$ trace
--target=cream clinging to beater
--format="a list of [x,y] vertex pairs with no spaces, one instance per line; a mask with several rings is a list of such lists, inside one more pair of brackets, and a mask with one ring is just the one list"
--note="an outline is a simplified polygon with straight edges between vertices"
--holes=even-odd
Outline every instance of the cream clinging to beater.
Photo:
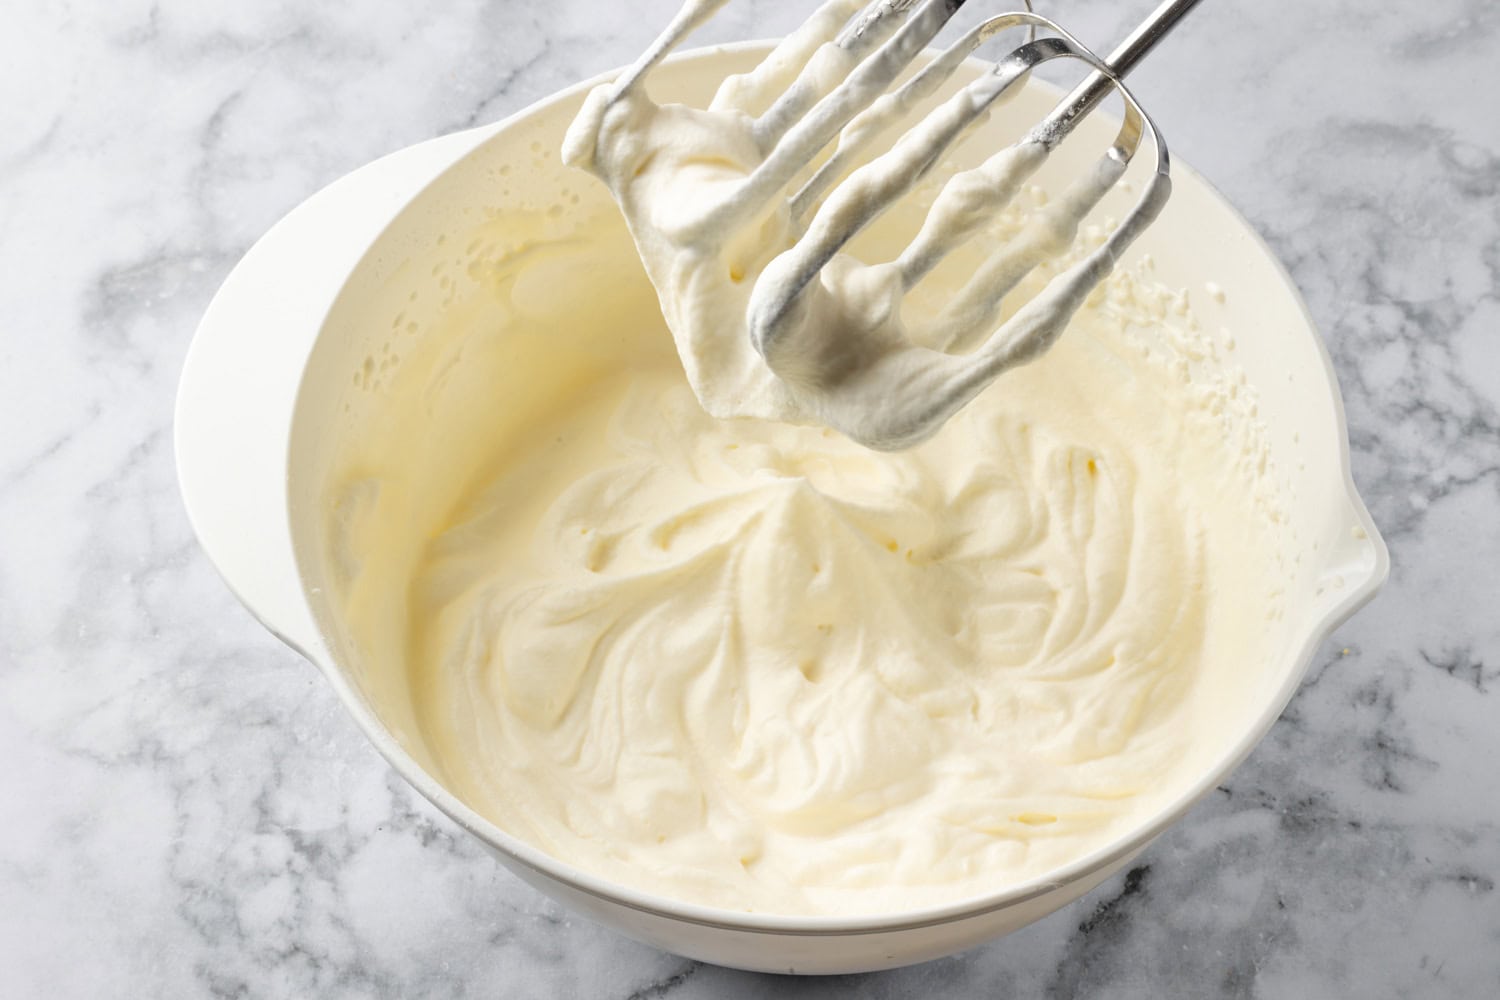
[[[1155,218],[1170,192],[1166,151],[1145,113],[1117,80],[1195,0],[1167,1],[1104,63],[1050,21],[1025,11],[993,17],[971,30],[910,79],[887,90],[962,5],[962,0],[827,1],[755,70],[726,80],[707,110],[652,103],[641,84],[651,69],[681,39],[723,5],[721,0],[688,2],[648,51],[618,80],[591,93],[568,135],[563,158],[602,177],[620,204],[658,295],[694,390],[711,414],[823,423],[873,448],[901,449],[928,437],[1004,370],[1032,359],[1050,345],[1127,245]],[[842,251],[847,242],[906,192],[1033,67],[1055,58],[1081,59],[1096,70],[1089,80],[1017,142],[945,183],[916,237],[896,259],[869,265]],[[1125,122],[1099,163],[982,265],[937,316],[912,322],[902,317],[901,298],[943,258],[977,234],[1084,115],[1114,88],[1125,100]],[[1132,209],[1104,242],[1000,323],[1001,301],[1032,269],[1069,248],[1080,222],[1117,181],[1145,138],[1154,147],[1157,168]],[[879,156],[861,161],[865,148],[937,89],[965,57],[995,34],[1020,27],[1044,30],[931,112]],[[830,155],[815,171],[808,166],[827,149]]]

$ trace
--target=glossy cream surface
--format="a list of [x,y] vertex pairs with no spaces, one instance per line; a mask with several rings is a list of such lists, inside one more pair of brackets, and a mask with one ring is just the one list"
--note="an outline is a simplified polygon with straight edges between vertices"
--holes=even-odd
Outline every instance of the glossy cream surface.
[[385,657],[395,679],[375,692],[394,731],[439,779],[500,828],[584,869],[647,891],[730,909],[799,914],[896,912],[982,894],[1037,877],[1105,846],[1150,815],[1221,753],[1270,656],[1275,508],[1252,400],[1221,336],[1198,329],[1184,296],[1154,284],[1145,263],[1115,273],[1048,355],[1005,376],[922,446],[877,454],[829,430],[765,419],[716,419],[698,403],[619,218],[601,211],[553,239],[537,217],[500,213],[472,240],[468,276],[478,284],[376,380],[381,414],[338,472],[330,505],[345,622],[371,663]]

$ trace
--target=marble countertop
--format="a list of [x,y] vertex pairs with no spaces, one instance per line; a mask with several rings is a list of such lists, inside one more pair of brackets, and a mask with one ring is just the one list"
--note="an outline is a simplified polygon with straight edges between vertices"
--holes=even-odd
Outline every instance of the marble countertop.
[[[0,997],[761,997],[765,996],[1490,997],[1500,995],[1500,278],[1500,128],[1491,81],[1500,56],[1500,5],[1483,0],[1395,3],[1205,3],[1139,73],[1134,87],[1184,158],[1206,174],[1260,229],[1300,283],[1336,361],[1351,424],[1354,474],[1394,554],[1389,587],[1320,650],[1304,688],[1250,760],[1124,875],[1041,923],[964,955],[886,974],[803,981],[720,970],[654,951],[575,918],[518,882],[391,774],[312,670],[241,610],[198,550],[178,498],[170,441],[174,386],[193,327],[226,272],[270,223],[324,183],[389,150],[506,114],[566,84],[631,59],[673,8],[672,0],[626,3],[434,0],[430,3],[98,0],[10,5],[0,46],[0,658]],[[1112,41],[1148,3],[1062,0],[1040,4],[1087,40]],[[736,0],[703,38],[761,37],[788,29],[808,3]]]

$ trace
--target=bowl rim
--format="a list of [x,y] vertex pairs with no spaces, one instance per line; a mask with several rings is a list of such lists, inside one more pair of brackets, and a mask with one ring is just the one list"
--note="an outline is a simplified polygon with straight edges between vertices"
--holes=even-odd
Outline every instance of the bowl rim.
[[[1235,220],[1270,264],[1286,293],[1290,295],[1316,347],[1335,412],[1340,467],[1347,508],[1374,548],[1375,559],[1367,575],[1353,586],[1308,631],[1284,680],[1254,721],[1212,767],[1145,822],[1099,848],[1056,869],[994,891],[931,906],[870,915],[786,914],[736,910],[693,902],[628,886],[572,865],[508,833],[466,804],[423,768],[384,725],[338,664],[319,601],[313,603],[314,617],[324,637],[323,650],[297,649],[320,669],[355,722],[385,760],[414,789],[459,826],[502,855],[502,861],[518,864],[545,878],[606,903],[673,921],[733,932],[777,936],[818,937],[859,936],[929,928],[983,916],[1031,901],[1126,861],[1146,847],[1238,767],[1272,727],[1302,683],[1319,646],[1358,609],[1371,600],[1390,574],[1389,551],[1354,484],[1346,413],[1331,356],[1294,280],[1260,234],[1211,183],[1180,159],[1174,159],[1174,170],[1192,179]],[[482,129],[488,134],[412,193],[355,262],[318,326],[318,338],[342,302],[355,275],[362,271],[418,198],[502,134],[538,114],[615,78],[624,69],[617,67],[544,97]],[[771,38],[695,47],[672,54],[664,63],[673,65],[769,51],[779,39]],[[299,380],[286,468],[291,469],[291,446],[309,389],[305,369]],[[304,596],[311,576],[300,547],[293,548]],[[1038,79],[1037,85],[1063,91]]]

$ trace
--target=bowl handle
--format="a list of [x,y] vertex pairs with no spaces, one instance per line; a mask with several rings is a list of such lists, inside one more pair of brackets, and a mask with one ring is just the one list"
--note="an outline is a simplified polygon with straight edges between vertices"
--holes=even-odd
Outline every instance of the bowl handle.
[[208,557],[237,598],[273,633],[319,666],[327,663],[326,649],[303,588],[294,553],[287,497],[288,458],[292,417],[303,370],[330,307],[361,256],[402,207],[425,186],[494,131],[487,126],[424,142],[388,155],[328,185],[285,216],[254,245],[225,280],[208,307],[189,347],[179,384],[174,419],[174,441],[180,488],[192,527]]

